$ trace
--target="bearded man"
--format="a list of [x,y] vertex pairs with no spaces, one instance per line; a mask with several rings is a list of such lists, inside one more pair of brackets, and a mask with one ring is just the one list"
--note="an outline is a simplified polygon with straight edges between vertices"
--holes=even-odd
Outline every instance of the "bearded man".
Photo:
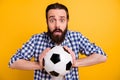
[[[15,55],[11,57],[9,64],[10,68],[26,70],[35,70],[34,73],[34,80],[51,80],[51,76],[45,71],[42,62],[43,64],[43,59],[46,54],[53,46],[60,45],[64,47],[71,55],[73,59],[72,69],[71,69],[70,73],[66,74],[64,77],[65,80],[77,80],[79,79],[78,74],[78,67],[88,66],[97,64],[106,61],[106,55],[101,48],[92,43],[85,37],[79,32],[72,31],[68,30],[69,14],[67,7],[65,5],[58,3],[55,3],[48,5],[46,9],[46,20],[48,31],[40,34],[36,34],[32,36],[30,40],[23,45],[21,49],[19,49]],[[84,58],[79,59],[78,57],[79,53],[85,54],[87,56]],[[33,56],[35,60],[36,61],[30,61]]]

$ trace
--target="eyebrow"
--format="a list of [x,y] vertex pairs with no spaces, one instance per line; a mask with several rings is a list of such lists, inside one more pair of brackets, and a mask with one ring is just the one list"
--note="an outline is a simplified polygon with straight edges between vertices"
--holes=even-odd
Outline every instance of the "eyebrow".
[[54,18],[56,16],[49,16],[49,18]]
[[[49,18],[54,18],[56,16],[49,16]],[[60,18],[65,18],[65,16],[60,16]]]
[[64,16],[59,16],[62,18],[67,18]]

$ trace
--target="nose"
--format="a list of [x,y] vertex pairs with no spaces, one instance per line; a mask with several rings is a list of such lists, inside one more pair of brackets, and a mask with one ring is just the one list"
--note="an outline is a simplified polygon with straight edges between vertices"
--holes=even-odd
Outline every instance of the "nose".
[[55,25],[58,30],[60,28],[60,24],[58,20],[57,19]]

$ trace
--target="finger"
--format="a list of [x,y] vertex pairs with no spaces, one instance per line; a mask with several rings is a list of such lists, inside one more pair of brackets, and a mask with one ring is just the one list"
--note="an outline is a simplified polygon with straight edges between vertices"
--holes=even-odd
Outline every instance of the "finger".
[[66,46],[63,47],[71,54],[73,60],[73,64],[74,64],[76,59],[75,54],[71,49]]
[[50,49],[51,48],[46,48],[39,56],[39,60],[42,61],[46,54]]
[[52,48],[47,48],[41,53],[44,55]]
[[45,56],[50,49],[51,48],[46,48],[39,56],[39,63],[42,68],[43,66],[43,62],[44,64],[43,60]]
[[66,49],[67,53],[68,51],[75,59],[75,54],[71,49],[66,46],[63,47]]
[[51,48],[47,48],[40,54],[39,59],[43,59],[46,54],[50,49]]

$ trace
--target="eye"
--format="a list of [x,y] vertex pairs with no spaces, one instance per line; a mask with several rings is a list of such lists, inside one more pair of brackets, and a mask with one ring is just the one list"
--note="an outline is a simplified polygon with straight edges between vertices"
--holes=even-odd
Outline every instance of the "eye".
[[65,22],[65,19],[60,19],[60,22]]
[[49,20],[51,24],[52,23],[56,20],[54,19],[51,19]]

